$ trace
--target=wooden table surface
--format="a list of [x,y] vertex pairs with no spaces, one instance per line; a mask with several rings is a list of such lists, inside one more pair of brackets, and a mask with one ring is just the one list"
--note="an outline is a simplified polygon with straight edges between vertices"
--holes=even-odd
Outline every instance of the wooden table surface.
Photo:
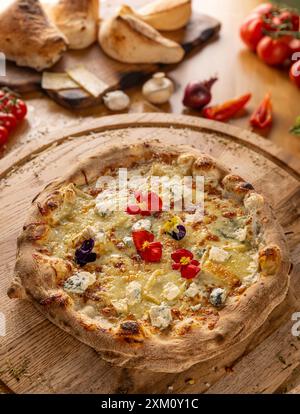
[[[243,18],[261,1],[257,0],[211,0],[205,2],[201,0],[193,0],[195,10],[211,15],[219,19],[223,25],[219,38],[206,47],[183,62],[170,74],[175,81],[177,86],[176,92],[168,105],[164,105],[158,110],[180,114],[185,113],[198,116],[198,114],[187,111],[181,103],[184,87],[189,80],[206,79],[217,74],[220,80],[213,87],[213,103],[222,102],[231,98],[249,91],[254,95],[249,106],[250,113],[257,106],[267,91],[271,91],[273,99],[274,111],[274,125],[267,138],[281,146],[286,150],[300,157],[300,138],[290,134],[289,130],[300,113],[300,91],[289,81],[287,73],[264,65],[257,57],[246,49],[239,38],[239,26]],[[28,97],[29,112],[28,120],[12,137],[6,150],[1,152],[2,157],[11,150],[27,144],[30,140],[58,129],[79,124],[85,119],[98,117],[110,113],[101,106],[88,110],[72,112],[61,107],[41,94]],[[242,118],[230,121],[234,124],[248,129],[248,113]],[[140,87],[130,91],[131,96],[136,103],[141,101]],[[118,3],[124,3],[120,0],[115,0],[112,7],[104,5],[103,9],[112,11]],[[146,2],[143,0],[133,0],[126,3],[140,5]],[[139,108],[136,104],[132,111],[143,110],[143,105]]]

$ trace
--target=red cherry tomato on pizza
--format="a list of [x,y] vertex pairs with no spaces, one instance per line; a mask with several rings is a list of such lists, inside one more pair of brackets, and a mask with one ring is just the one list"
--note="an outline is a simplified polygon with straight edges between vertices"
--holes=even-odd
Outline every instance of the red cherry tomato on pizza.
[[290,69],[290,78],[300,89],[300,60],[298,60],[298,61],[294,63]]
[[10,132],[17,126],[17,120],[15,116],[13,114],[9,113],[0,113],[0,125],[3,126]]
[[4,126],[0,126],[0,146],[5,144],[7,142],[8,138],[8,131]]
[[240,35],[243,41],[252,51],[256,50],[258,44],[263,37],[263,22],[262,18],[255,15],[253,15],[248,18],[242,25],[240,29]]
[[271,66],[283,64],[290,56],[290,48],[286,41],[282,39],[274,39],[268,36],[264,36],[260,41],[257,47],[257,53],[261,60]]

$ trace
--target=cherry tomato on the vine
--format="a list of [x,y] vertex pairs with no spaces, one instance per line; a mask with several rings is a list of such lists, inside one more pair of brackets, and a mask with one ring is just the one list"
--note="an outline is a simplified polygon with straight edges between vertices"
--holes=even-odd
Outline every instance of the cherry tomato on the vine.
[[14,93],[5,89],[0,91],[0,146],[6,143],[8,139],[10,134],[14,129],[20,121],[24,119],[27,113],[27,107],[24,101],[16,96]]
[[0,146],[6,143],[8,139],[8,131],[4,126],[0,126]]
[[13,130],[17,125],[17,120],[15,116],[13,114],[9,113],[1,113],[0,111],[0,125],[5,127],[8,131],[9,132],[13,131]]
[[261,60],[262,60],[269,65],[273,66],[274,65],[279,65],[284,63],[290,56],[290,48],[287,42],[283,38],[278,39],[274,39],[268,36],[264,36],[260,41],[257,47],[257,53]]
[[271,12],[274,8],[273,4],[269,3],[264,3],[254,8],[252,12],[255,13],[262,15],[267,15],[271,13]]
[[25,103],[20,99],[16,99],[16,100],[11,102],[11,113],[15,116],[18,121],[20,121],[25,118],[25,117],[27,113],[27,107]]
[[291,56],[293,53],[300,52],[300,39],[292,38],[291,38],[289,42],[289,46],[291,51]]
[[242,25],[240,29],[240,35],[245,44],[253,51],[255,51],[258,44],[263,37],[263,21],[261,17],[254,16],[250,16]]

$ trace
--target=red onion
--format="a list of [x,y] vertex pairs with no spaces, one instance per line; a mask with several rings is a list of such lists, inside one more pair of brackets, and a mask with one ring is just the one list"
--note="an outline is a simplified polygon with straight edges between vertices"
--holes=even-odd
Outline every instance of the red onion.
[[217,80],[217,78],[211,78],[210,80],[201,82],[191,82],[186,86],[184,94],[183,103],[185,106],[194,109],[200,110],[204,107],[209,104],[212,98],[211,91],[212,86]]

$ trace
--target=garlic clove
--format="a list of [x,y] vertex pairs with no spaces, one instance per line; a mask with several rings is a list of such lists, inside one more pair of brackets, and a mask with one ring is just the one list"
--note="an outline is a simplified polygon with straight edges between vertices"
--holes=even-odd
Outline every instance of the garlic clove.
[[143,85],[142,92],[145,98],[150,102],[154,104],[162,104],[168,102],[174,91],[174,85],[172,81],[168,78],[167,78],[163,72],[159,72],[154,74],[150,80],[149,80]]
[[103,98],[104,103],[107,108],[113,111],[119,111],[124,110],[128,108],[130,104],[130,100],[129,96],[122,91],[120,90],[115,90],[117,91],[108,92]]

